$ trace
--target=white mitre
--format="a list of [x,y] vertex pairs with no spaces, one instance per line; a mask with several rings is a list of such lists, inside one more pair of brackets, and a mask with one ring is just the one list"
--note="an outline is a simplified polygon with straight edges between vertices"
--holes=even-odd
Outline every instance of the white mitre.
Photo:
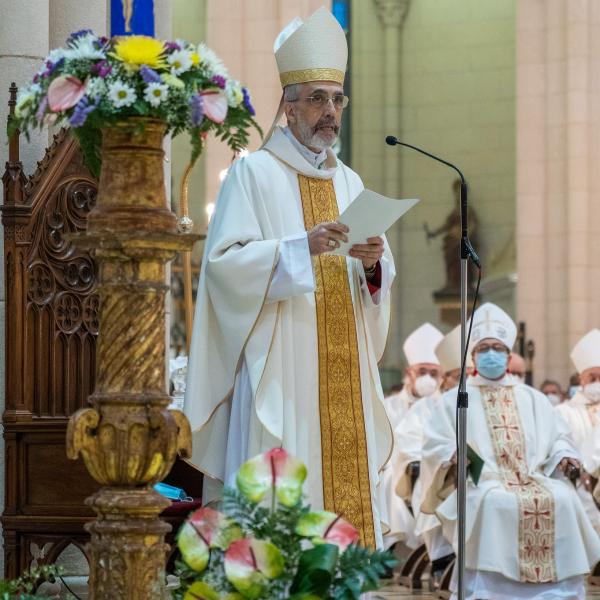
[[459,324],[439,342],[435,348],[435,352],[444,373],[446,373],[461,368],[462,361],[461,352],[461,327]]
[[516,325],[512,319],[506,312],[496,305],[492,303],[485,303],[475,311],[473,318],[473,323],[471,337],[471,346],[486,338],[492,338],[498,340],[512,350],[517,337],[517,329]]
[[[347,65],[348,50],[345,33],[331,12],[322,6],[304,22],[300,17],[295,17],[278,35],[274,44],[274,51],[282,87],[284,88],[288,85],[313,81],[332,81],[343,84]],[[282,95],[275,119],[263,140],[262,147],[267,143],[284,112],[284,99]]]
[[573,362],[578,373],[581,373],[589,368],[600,367],[600,330],[595,328],[590,331],[580,339],[574,347],[570,355]]
[[435,349],[438,344],[444,337],[440,331],[430,323],[425,323],[409,335],[404,342],[403,349],[408,365],[411,366],[422,363],[426,363],[439,365],[440,363],[435,353]]
[[348,51],[346,37],[342,28],[331,12],[322,6],[304,22],[297,17],[280,33],[275,42],[274,49],[281,83],[282,87],[293,84],[315,81],[332,81],[343,84],[347,65]]

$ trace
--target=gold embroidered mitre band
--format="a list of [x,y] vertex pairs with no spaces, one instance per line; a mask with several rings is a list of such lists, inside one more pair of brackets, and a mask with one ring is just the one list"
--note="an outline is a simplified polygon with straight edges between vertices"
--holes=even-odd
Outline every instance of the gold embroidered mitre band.
[[[354,310],[346,261],[345,257],[321,254],[313,259],[316,285],[315,293],[318,340],[319,390],[323,493],[325,509],[342,516],[359,530],[361,544],[374,548],[375,542],[366,436],[363,410],[358,345]],[[308,230],[318,223],[335,221],[339,216],[333,181],[299,175],[299,180],[305,227]]]
[[332,81],[343,84],[346,70],[348,51],[345,33],[338,22],[329,10],[323,7],[317,10],[304,24],[299,18],[294,19],[279,35],[275,43],[274,50],[282,87],[293,84],[315,81]]

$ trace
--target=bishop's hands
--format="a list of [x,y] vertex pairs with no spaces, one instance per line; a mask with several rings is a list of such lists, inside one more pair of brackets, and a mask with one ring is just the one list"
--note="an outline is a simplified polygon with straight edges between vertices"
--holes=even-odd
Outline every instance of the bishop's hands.
[[[310,253],[312,256],[332,251],[340,247],[340,243],[349,241],[347,235],[349,228],[343,224],[338,222],[325,222],[317,225],[308,232],[308,240]],[[382,237],[376,237],[368,238],[366,244],[355,244],[349,251],[350,256],[362,261],[365,270],[372,270],[384,254],[384,242]]]
[[356,244],[350,249],[349,253],[351,257],[361,260],[365,271],[372,270],[384,254],[384,242],[382,237],[375,237],[367,238],[367,244]]
[[308,241],[310,254],[314,256],[333,251],[340,247],[340,243],[349,241],[346,234],[350,231],[347,226],[337,222],[324,222],[316,225],[308,233]]

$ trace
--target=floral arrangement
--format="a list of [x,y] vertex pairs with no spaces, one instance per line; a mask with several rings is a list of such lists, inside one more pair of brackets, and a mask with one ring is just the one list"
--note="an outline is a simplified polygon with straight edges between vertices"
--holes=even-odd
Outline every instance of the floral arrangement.
[[356,600],[362,593],[380,588],[379,576],[397,563],[390,553],[366,549],[357,545],[359,533],[352,525],[339,516],[327,511],[312,512],[302,501],[302,486],[306,476],[306,466],[282,449],[277,447],[244,463],[237,474],[236,489],[225,489],[221,511],[208,507],[201,508],[190,515],[178,533],[178,546],[181,556],[176,562],[176,573],[182,585],[174,594],[175,600],[242,600],[246,598],[260,600],[317,600],[321,599]]
[[17,101],[14,118],[9,121],[9,136],[17,129],[25,133],[48,124],[68,125],[79,140],[87,165],[96,176],[100,170],[101,128],[132,117],[149,117],[165,120],[169,133],[175,136],[183,131],[190,132],[193,162],[200,156],[206,136],[211,132],[227,143],[235,153],[247,146],[250,126],[260,130],[254,118],[255,113],[248,90],[229,75],[222,62],[205,44],[196,45],[180,40],[165,42],[151,37],[135,35],[110,39],[94,35],[90,29],[71,33],[64,48],[53,49],[44,61],[43,68],[34,76],[32,84],[22,90]]

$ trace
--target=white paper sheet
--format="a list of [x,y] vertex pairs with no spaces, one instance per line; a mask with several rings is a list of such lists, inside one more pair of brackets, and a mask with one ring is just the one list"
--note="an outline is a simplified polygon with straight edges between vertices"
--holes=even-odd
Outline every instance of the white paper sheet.
[[346,209],[337,220],[349,227],[348,243],[341,243],[340,247],[330,253],[332,254],[348,256],[350,248],[355,244],[366,244],[368,238],[382,235],[402,216],[420,200],[412,199],[397,200],[383,196],[371,190],[365,189],[357,197]]

